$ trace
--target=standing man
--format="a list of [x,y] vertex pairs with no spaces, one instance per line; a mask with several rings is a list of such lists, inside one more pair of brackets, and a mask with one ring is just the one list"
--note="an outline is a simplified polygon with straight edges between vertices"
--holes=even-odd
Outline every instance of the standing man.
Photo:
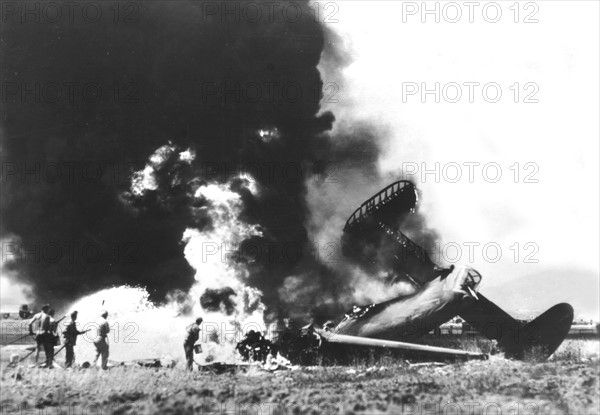
[[78,331],[76,324],[78,313],[76,310],[71,313],[71,320],[66,326],[63,335],[65,343],[66,355],[65,367],[67,368],[72,367],[75,359],[74,348],[76,344],[77,339],[78,335],[83,334],[90,330],[82,331]]
[[40,352],[44,346],[43,340],[42,321],[48,313],[50,306],[46,304],[42,307],[42,311],[34,315],[29,324],[29,333],[33,336],[36,341],[36,350],[35,361],[37,365],[39,358]]
[[46,358],[44,367],[49,369],[53,367],[54,350],[55,340],[54,333],[56,324],[54,318],[54,310],[50,308],[47,313],[42,316],[41,320],[42,342]]
[[197,318],[195,322],[186,328],[186,336],[184,342],[184,348],[187,364],[187,370],[192,371],[194,361],[193,357],[194,353],[194,344],[199,340],[199,334],[201,330],[200,326],[204,320],[201,318]]
[[107,370],[107,366],[109,353],[109,347],[107,337],[110,331],[109,325],[107,320],[108,312],[104,310],[101,313],[101,317],[98,323],[99,324],[98,331],[98,335],[94,343],[96,350],[96,356],[94,360],[94,364],[96,364],[99,357],[101,356],[101,366],[103,370]]

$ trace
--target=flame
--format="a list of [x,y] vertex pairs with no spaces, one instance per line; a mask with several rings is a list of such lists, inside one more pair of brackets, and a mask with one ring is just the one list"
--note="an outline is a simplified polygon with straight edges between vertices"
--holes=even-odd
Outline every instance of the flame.
[[193,298],[199,298],[207,289],[232,288],[236,294],[234,301],[236,307],[230,316],[220,312],[208,312],[194,308],[197,313],[202,313],[206,330],[210,327],[212,332],[218,332],[219,344],[208,343],[208,351],[212,354],[223,358],[225,353],[230,356],[235,354],[233,348],[236,342],[232,338],[239,340],[249,330],[265,330],[264,315],[264,306],[260,300],[262,292],[245,284],[249,273],[245,266],[234,261],[232,255],[244,240],[254,235],[262,235],[257,226],[247,224],[239,219],[243,206],[239,195],[229,190],[229,184],[212,184],[198,188],[195,197],[206,199],[210,205],[210,212],[213,224],[210,231],[200,231],[196,229],[186,229],[182,240],[186,241],[185,255],[187,260],[196,271],[196,282],[190,291]]
[[[207,230],[187,228],[182,239],[186,245],[184,253],[188,262],[196,271],[194,284],[188,294],[193,300],[192,314],[184,316],[179,312],[181,305],[174,300],[163,306],[156,306],[149,300],[147,291],[141,287],[122,286],[105,289],[76,301],[69,309],[79,311],[78,325],[80,330],[93,329],[79,338],[76,353],[78,362],[91,361],[95,354],[93,344],[100,312],[104,308],[109,312],[110,336],[110,360],[121,361],[150,358],[183,359],[183,342],[186,327],[198,316],[203,316],[201,340],[204,352],[196,357],[199,364],[213,360],[232,363],[239,359],[235,350],[235,344],[250,330],[266,331],[264,320],[264,305],[261,301],[261,291],[244,284],[249,274],[244,264],[237,263],[232,255],[242,241],[253,235],[262,235],[257,225],[249,225],[239,219],[243,206],[240,196],[230,190],[230,183],[211,183],[198,188],[194,197],[205,200],[213,225]],[[203,310],[198,300],[207,289],[216,289],[228,287],[235,291],[233,312],[209,311]],[[164,146],[151,156],[151,164],[158,164],[174,150]],[[257,191],[253,180],[245,180],[246,186],[251,192]],[[148,181],[138,189],[147,188]],[[137,183],[134,176],[133,187]],[[150,170],[146,177],[151,177]]]

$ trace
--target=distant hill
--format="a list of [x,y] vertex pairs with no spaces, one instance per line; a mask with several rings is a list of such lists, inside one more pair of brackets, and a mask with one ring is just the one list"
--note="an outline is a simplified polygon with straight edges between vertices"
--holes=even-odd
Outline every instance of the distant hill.
[[570,303],[574,307],[576,319],[580,317],[597,321],[600,319],[600,276],[594,272],[569,269],[564,270],[552,270],[511,280],[500,285],[492,285],[481,290],[485,296],[510,313],[515,317],[528,318],[540,313],[557,303],[564,302]]

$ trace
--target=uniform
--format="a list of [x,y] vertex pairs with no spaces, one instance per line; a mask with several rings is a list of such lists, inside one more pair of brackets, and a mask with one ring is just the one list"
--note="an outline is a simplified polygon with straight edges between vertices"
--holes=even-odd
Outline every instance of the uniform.
[[41,330],[42,342],[44,350],[46,357],[46,361],[45,366],[50,369],[53,365],[54,350],[55,340],[54,334],[55,320],[48,314],[44,314],[41,318]]
[[63,330],[63,335],[65,343],[66,356],[65,367],[71,367],[75,360],[74,347],[76,345],[77,335],[85,333],[77,330],[76,322],[72,320],[66,325],[64,332]]
[[198,323],[194,323],[186,328],[186,336],[184,340],[184,348],[187,364],[187,369],[191,371],[193,368],[194,358],[193,360],[194,350],[193,351],[194,345],[198,340],[201,329]]
[[94,360],[95,364],[100,356],[101,360],[102,369],[107,369],[108,358],[109,354],[109,347],[107,339],[110,330],[108,322],[105,317],[102,317],[99,322],[98,332],[98,336],[94,343],[96,350],[96,356]]

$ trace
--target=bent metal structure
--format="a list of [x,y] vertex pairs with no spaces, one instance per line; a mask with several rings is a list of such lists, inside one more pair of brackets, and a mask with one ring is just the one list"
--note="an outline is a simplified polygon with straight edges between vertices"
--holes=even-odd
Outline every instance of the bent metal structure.
[[[498,346],[508,357],[523,358],[529,349],[546,358],[557,349],[567,335],[573,320],[573,308],[565,302],[554,306],[529,323],[518,322],[477,290],[482,276],[472,268],[462,266],[443,268],[434,264],[424,249],[414,242],[401,231],[402,222],[414,211],[418,200],[417,190],[413,184],[407,181],[398,181],[388,186],[366,201],[349,217],[344,228],[343,243],[344,254],[368,270],[374,267],[388,270],[393,276],[393,281],[408,281],[416,288],[412,294],[362,308],[349,315],[331,331],[319,331],[329,342],[378,347],[403,348],[409,350],[425,335],[456,316],[460,316],[473,327],[489,339],[496,340]],[[451,353],[446,350],[432,350],[432,353]],[[404,346],[408,341],[413,346]]]

